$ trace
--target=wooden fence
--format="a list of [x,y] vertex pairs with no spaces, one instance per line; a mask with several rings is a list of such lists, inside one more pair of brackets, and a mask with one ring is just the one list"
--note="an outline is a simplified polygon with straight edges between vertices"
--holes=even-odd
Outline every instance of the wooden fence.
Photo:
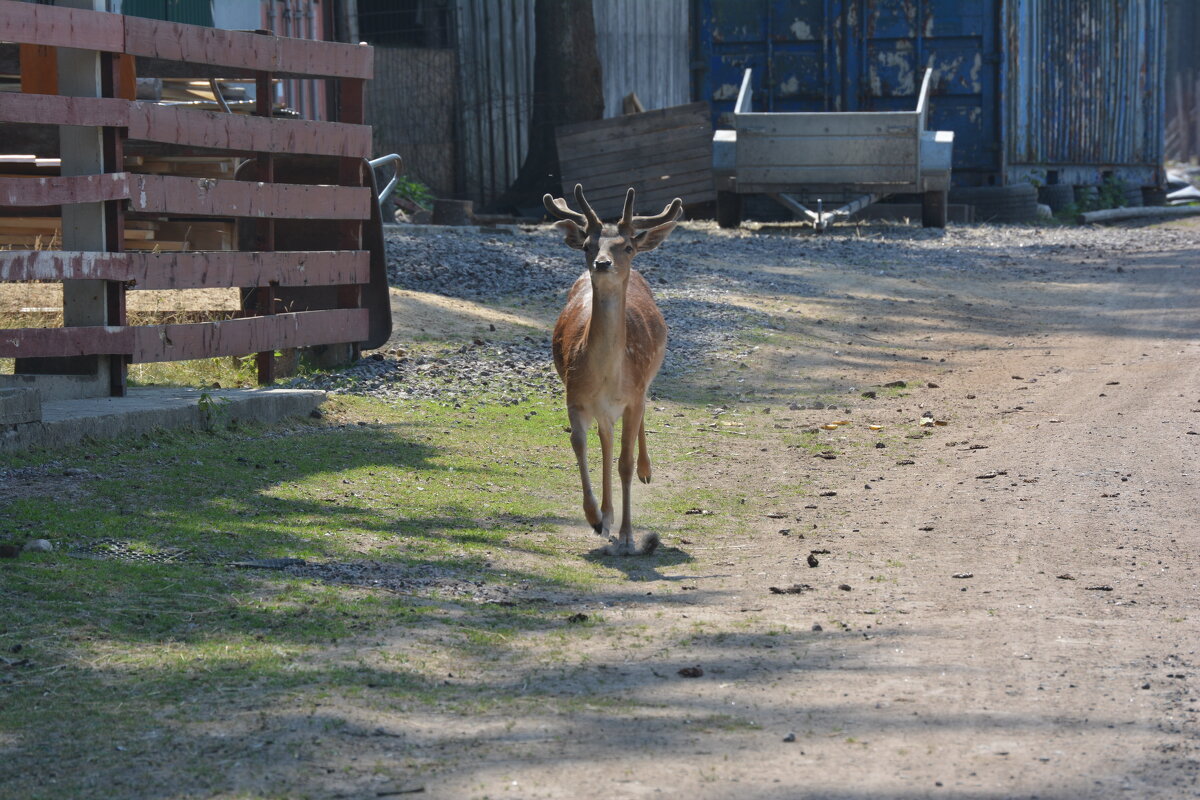
[[[371,128],[363,124],[365,83],[372,73],[372,50],[367,47],[214,29],[99,12],[0,0],[0,41],[73,49],[57,65],[94,65],[97,91],[88,89],[89,75],[58,75],[60,95],[0,93],[0,122],[62,126],[62,175],[0,178],[0,214],[62,214],[63,250],[0,250],[0,281],[59,281],[97,287],[98,305],[81,311],[64,297],[64,327],[0,330],[0,357],[17,359],[18,372],[107,374],[103,394],[124,395],[126,364],[258,354],[259,382],[273,381],[275,349],[368,341],[379,333],[369,311],[381,305],[363,294],[372,283],[372,257],[364,245],[364,225],[377,210],[366,160],[371,150]],[[256,116],[135,101],[126,89],[129,57],[145,73],[166,62],[182,62],[199,77],[227,76],[256,83]],[[253,251],[125,252],[126,228],[157,215],[233,219],[250,228]],[[241,287],[248,307],[240,318],[212,322],[129,326],[125,314],[126,290]],[[248,161],[254,181],[126,172],[126,141],[215,152]],[[279,78],[324,78],[331,108],[326,122],[272,117],[272,81]],[[326,234],[327,249],[289,249],[277,233],[310,218]],[[293,183],[275,182],[276,156],[287,156],[287,177],[307,174],[297,163],[313,162],[315,175],[336,175],[336,186],[302,178]],[[309,312],[279,301],[302,287],[321,287],[328,301]],[[98,146],[91,168],[81,169],[77,143],[89,133]]]

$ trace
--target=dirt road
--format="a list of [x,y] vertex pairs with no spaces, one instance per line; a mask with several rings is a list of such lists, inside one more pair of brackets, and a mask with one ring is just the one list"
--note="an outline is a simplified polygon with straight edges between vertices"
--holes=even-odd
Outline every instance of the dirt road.
[[[812,292],[742,297],[747,307],[770,315],[770,329],[759,346],[733,357],[717,384],[741,381],[739,397],[713,413],[739,436],[696,436],[689,463],[657,463],[663,483],[693,482],[698,497],[731,498],[742,521],[702,539],[666,535],[666,541],[694,560],[687,570],[661,566],[599,594],[593,607],[627,635],[596,638],[583,659],[556,677],[538,673],[541,692],[603,696],[629,705],[523,719],[515,728],[468,719],[429,740],[480,742],[479,758],[452,767],[427,787],[437,797],[1068,797],[1198,797],[1198,610],[1200,403],[1200,257],[1194,228],[1164,228],[1164,249],[1051,247],[977,252],[964,264],[890,266],[886,241],[877,263],[748,264],[746,270],[810,284]],[[788,396],[824,392],[830,408],[788,408]],[[698,665],[703,676],[681,679],[676,669]],[[855,423],[830,432],[818,426],[844,419]]]

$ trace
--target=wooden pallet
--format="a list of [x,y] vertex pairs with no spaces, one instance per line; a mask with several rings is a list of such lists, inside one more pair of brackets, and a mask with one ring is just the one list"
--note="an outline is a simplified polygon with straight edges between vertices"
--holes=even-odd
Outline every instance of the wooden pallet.
[[582,183],[589,202],[601,217],[612,218],[621,214],[627,188],[632,187],[637,191],[637,211],[643,214],[655,213],[677,196],[687,204],[714,201],[716,196],[712,174],[712,127],[706,102],[684,105],[592,122],[560,126],[555,130],[561,168],[563,196],[571,198],[575,183]]

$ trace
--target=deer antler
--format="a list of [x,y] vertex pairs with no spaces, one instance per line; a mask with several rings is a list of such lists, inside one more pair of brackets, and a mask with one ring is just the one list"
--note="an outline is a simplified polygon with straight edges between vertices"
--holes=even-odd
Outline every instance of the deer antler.
[[550,215],[558,219],[571,221],[580,228],[585,230],[588,235],[599,233],[602,229],[603,225],[598,216],[585,198],[581,184],[576,184],[574,191],[576,200],[585,213],[575,212],[569,208],[564,198],[554,198],[548,193],[543,196],[543,204]]
[[682,210],[682,201],[677,197],[658,215],[646,217],[633,217],[635,190],[631,187],[627,192],[621,219],[618,223],[618,230],[623,236],[630,237],[637,231],[652,228],[678,218]]

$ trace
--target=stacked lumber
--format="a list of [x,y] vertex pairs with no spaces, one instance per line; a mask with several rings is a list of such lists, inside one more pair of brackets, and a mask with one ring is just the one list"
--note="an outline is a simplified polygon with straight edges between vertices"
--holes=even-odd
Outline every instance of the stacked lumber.
[[675,197],[680,197],[686,205],[711,201],[716,197],[712,171],[712,127],[708,104],[694,103],[597,121],[560,126],[556,130],[556,141],[560,159],[563,196],[570,197],[575,183],[582,183],[591,206],[604,218],[620,216],[627,188],[632,187],[637,191],[637,213],[655,213]]

